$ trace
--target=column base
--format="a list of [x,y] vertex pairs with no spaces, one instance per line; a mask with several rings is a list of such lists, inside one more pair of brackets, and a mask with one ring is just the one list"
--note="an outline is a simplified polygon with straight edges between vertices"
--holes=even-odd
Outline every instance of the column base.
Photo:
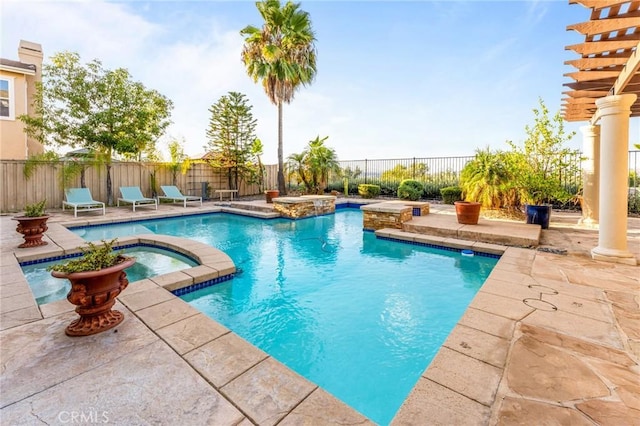
[[624,264],[628,265],[637,266],[637,260],[631,252],[627,251],[613,249],[601,248],[599,246],[591,250],[592,259],[597,260],[608,262]]

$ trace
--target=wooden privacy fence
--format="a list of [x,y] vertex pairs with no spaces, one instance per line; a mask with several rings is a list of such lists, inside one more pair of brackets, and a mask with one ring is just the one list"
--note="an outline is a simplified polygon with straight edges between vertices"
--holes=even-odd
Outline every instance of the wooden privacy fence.
[[[0,164],[0,213],[23,211],[25,205],[37,202],[43,199],[47,199],[47,208],[61,208],[64,197],[64,190],[62,182],[63,162],[44,162],[36,167],[28,180],[24,175],[25,161],[11,160],[2,160]],[[158,163],[126,162],[115,162],[111,168],[112,191],[114,202],[120,196],[118,188],[122,186],[139,186],[145,196],[152,197],[151,175],[155,170],[156,178],[156,188],[161,193],[160,185],[173,185],[173,174],[166,164]],[[186,173],[176,172],[176,185],[184,194],[201,196],[205,199],[215,197],[215,189],[229,189],[226,170],[212,167],[204,163],[193,163]],[[107,202],[106,165],[91,165],[85,169],[84,178],[86,187],[90,189],[94,199]],[[265,178],[262,186],[240,182],[238,190],[238,196],[258,195],[262,189],[277,188],[277,166],[268,164],[265,168]],[[79,174],[69,181],[68,187],[81,187],[81,178]]]

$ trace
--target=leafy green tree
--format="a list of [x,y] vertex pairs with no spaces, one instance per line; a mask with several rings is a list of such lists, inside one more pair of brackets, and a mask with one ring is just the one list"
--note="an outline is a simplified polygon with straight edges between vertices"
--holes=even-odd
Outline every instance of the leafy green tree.
[[157,91],[147,89],[141,82],[133,82],[127,69],[105,70],[98,59],[82,65],[78,53],[63,52],[51,56],[51,63],[43,66],[43,81],[37,84],[34,106],[35,114],[30,116],[24,115],[19,117],[25,124],[25,132],[44,144],[87,148],[100,154],[106,165],[107,203],[113,205],[113,196],[111,176],[111,162],[114,155],[140,152],[162,134],[168,125],[172,103]]
[[206,134],[210,142],[204,148],[211,154],[209,162],[212,166],[227,169],[228,184],[230,189],[238,189],[240,180],[247,179],[255,172],[255,166],[256,154],[262,151],[257,149],[255,131],[257,120],[253,118],[252,106],[248,104],[248,100],[245,95],[237,92],[231,92],[223,96],[209,109],[211,116]]
[[251,155],[256,161],[255,167],[249,167],[249,183],[256,183],[259,187],[259,191],[262,192],[264,188],[265,167],[262,162],[261,157],[263,153],[263,145],[260,139],[256,138],[251,145],[250,152]]
[[242,60],[250,77],[256,82],[260,80],[269,99],[278,109],[278,188],[282,196],[286,194],[284,171],[282,123],[282,111],[283,103],[290,103],[293,99],[296,90],[311,83],[316,75],[316,62],[315,37],[308,12],[300,10],[300,4],[289,1],[283,6],[279,0],[265,0],[255,3],[264,23],[262,27],[246,26],[241,32],[245,41],[242,53]]
[[175,187],[177,184],[177,176],[178,172],[185,174],[191,166],[191,161],[190,163],[188,156],[184,152],[183,146],[178,140],[174,139],[168,143],[168,147],[170,160],[167,165],[172,174],[172,183]]
[[564,127],[564,121],[559,110],[553,117],[549,117],[549,112],[542,99],[539,99],[539,108],[533,108],[534,124],[525,126],[527,138],[521,147],[510,141],[506,141],[512,147],[510,160],[512,165],[522,201],[535,204],[548,203],[555,201],[565,202],[571,198],[572,194],[569,194],[562,184],[563,175],[573,176],[577,171],[577,165],[573,160],[580,152],[569,148],[564,145],[574,136],[576,132],[566,133]]
[[384,171],[381,175],[381,180],[389,182],[401,182],[402,180],[409,179],[425,182],[428,177],[428,166],[423,163],[418,163],[408,167],[398,163],[394,168]]

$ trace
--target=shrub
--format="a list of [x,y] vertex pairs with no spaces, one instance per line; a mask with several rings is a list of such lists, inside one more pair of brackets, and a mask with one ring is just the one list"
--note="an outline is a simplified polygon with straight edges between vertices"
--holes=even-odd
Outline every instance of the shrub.
[[107,268],[115,265],[121,261],[121,257],[122,251],[113,251],[113,245],[117,242],[117,238],[110,241],[101,240],[103,244],[96,244],[89,242],[87,248],[81,248],[83,255],[77,259],[73,259],[66,263],[55,264],[46,269],[69,274],[79,272],[95,271]]
[[404,179],[400,184],[398,188],[397,195],[399,198],[407,200],[415,201],[421,198],[424,190],[422,183],[412,179]]
[[393,182],[385,183],[387,182],[382,182],[381,184],[380,182],[381,191],[381,195],[384,196],[391,197],[395,197],[397,193],[398,186],[398,182]]
[[40,217],[44,216],[45,212],[45,209],[46,199],[43,200],[37,203],[25,205],[25,212],[24,216],[29,217]]
[[454,202],[462,200],[462,189],[457,186],[446,187],[441,189],[440,192],[442,196],[444,204],[454,204]]
[[517,191],[513,183],[514,155],[500,151],[491,151],[488,147],[484,149],[477,149],[474,159],[467,163],[461,172],[460,185],[464,194],[465,201],[480,202],[485,209],[495,209],[518,204]]
[[631,214],[640,214],[640,192],[638,191],[630,191],[628,197],[628,213]]
[[362,184],[358,185],[358,194],[364,198],[375,198],[379,196],[380,194],[380,186],[371,184]]

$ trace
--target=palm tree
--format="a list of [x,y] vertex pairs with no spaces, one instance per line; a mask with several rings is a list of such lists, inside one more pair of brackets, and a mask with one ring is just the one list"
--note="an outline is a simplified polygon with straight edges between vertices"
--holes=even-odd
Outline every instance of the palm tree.
[[310,141],[308,149],[306,150],[308,166],[310,170],[311,177],[311,181],[313,188],[317,193],[321,193],[327,185],[329,172],[337,172],[340,170],[337,156],[334,149],[326,147],[324,143],[328,138],[328,136],[321,139],[318,135],[314,140]]
[[296,90],[311,83],[316,73],[316,63],[315,38],[308,13],[299,9],[300,5],[289,1],[282,7],[279,0],[264,0],[255,4],[264,21],[262,29],[249,25],[240,32],[246,38],[242,53],[242,60],[254,82],[261,80],[265,91],[270,100],[278,109],[278,188],[281,195],[286,194],[284,171],[282,130],[282,103],[290,103]]
[[517,157],[509,161],[506,155],[513,155],[499,151],[493,152],[488,147],[484,149],[477,149],[474,159],[465,165],[461,172],[460,181],[460,187],[462,188],[465,200],[469,201],[480,202],[484,208],[494,209],[514,204],[517,197],[512,183],[513,179],[513,172],[510,168],[509,164],[516,164]]
[[307,156],[306,152],[297,154],[295,153],[288,156],[289,169],[291,175],[297,174],[297,181],[302,182],[306,190],[309,190],[310,184],[307,178],[306,164],[307,160]]

